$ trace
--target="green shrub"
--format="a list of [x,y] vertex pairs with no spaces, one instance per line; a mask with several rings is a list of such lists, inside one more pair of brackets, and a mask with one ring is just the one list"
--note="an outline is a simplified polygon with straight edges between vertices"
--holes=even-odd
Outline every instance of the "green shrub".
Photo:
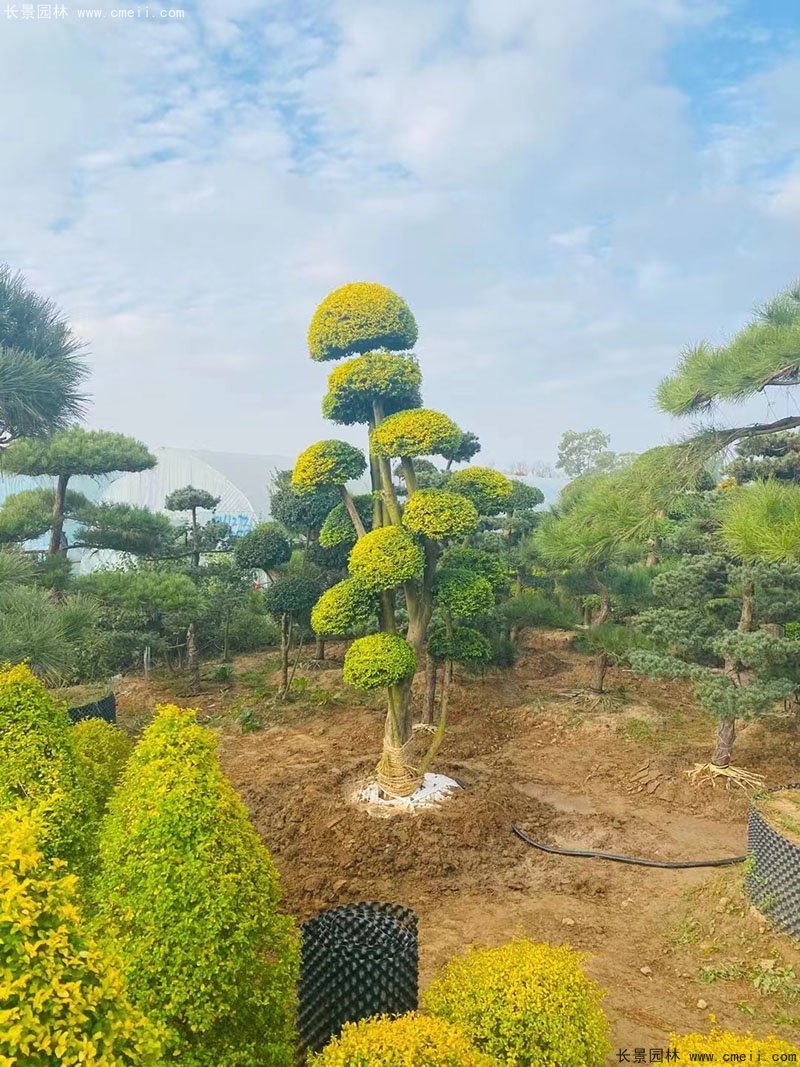
[[102,869],[95,889],[99,905],[98,920],[118,949],[131,998],[150,1017],[165,1024],[167,1057],[179,1055],[185,1067],[286,1067],[292,1063],[294,996],[298,965],[297,940],[291,919],[278,913],[279,879],[270,857],[249,822],[245,808],[218,765],[215,735],[196,724],[194,711],[164,705],[140,740],[109,806],[101,840]]
[[78,883],[75,875],[65,873],[63,860],[46,860],[38,842],[45,829],[39,820],[21,807],[0,812],[0,946],[0,1062],[6,1067],[51,1067],[54,1063],[62,1067],[147,1067],[162,1063],[157,1031],[131,1006],[118,971],[87,934],[78,908]]
[[22,800],[42,813],[44,829],[42,847],[48,857],[56,856],[78,866],[84,863],[91,849],[90,838],[97,821],[97,811],[82,786],[81,771],[74,745],[70,721],[64,707],[56,703],[43,685],[24,664],[0,669],[0,811],[13,808]]
[[233,679],[234,675],[234,667],[230,664],[221,664],[212,672],[212,680],[220,682],[229,681]]
[[[331,509],[320,528],[319,543],[323,548],[329,549],[336,548],[342,545],[353,545],[357,539],[357,534],[351,518],[343,502]],[[372,497],[368,495],[358,495],[353,498],[353,502],[366,530],[370,530],[372,518]]]
[[398,684],[413,676],[416,669],[416,656],[412,647],[399,635],[381,632],[359,638],[352,643],[346,652],[343,665],[343,681],[354,688],[367,691],[383,687],[390,687]]
[[480,467],[468,467],[453,474],[447,482],[448,490],[463,495],[473,502],[480,515],[494,515],[510,508],[514,488],[511,480],[501,473],[490,468]]
[[368,623],[375,613],[375,596],[353,579],[346,579],[329,588],[320,596],[311,613],[311,622],[314,632],[321,636],[343,636],[351,633],[354,627]]
[[463,496],[441,489],[431,488],[418,490],[411,495],[406,504],[403,514],[403,524],[413,533],[426,536],[434,540],[443,540],[450,537],[460,536],[472,532],[478,525],[478,514],[473,504]]
[[491,1054],[508,1067],[601,1067],[610,1048],[607,1022],[600,1007],[601,993],[585,975],[580,965],[582,957],[571,949],[519,940],[495,949],[472,949],[464,956],[451,961],[430,986],[423,1000],[428,1011],[457,1025],[481,1051]]
[[435,583],[434,590],[437,602],[454,616],[470,617],[487,613],[494,607],[495,599],[492,587],[488,579],[471,571],[448,567],[439,571]]
[[234,547],[234,555],[237,566],[243,570],[263,570],[268,572],[289,561],[291,557],[291,545],[285,531],[278,523],[269,522],[260,524],[236,540]]
[[83,784],[97,812],[103,812],[133,750],[133,745],[130,739],[120,728],[100,719],[92,718],[77,723],[72,730],[72,735],[77,757],[82,769]]
[[455,1027],[442,1020],[412,1013],[393,1019],[383,1016],[345,1025],[340,1036],[332,1040],[321,1053],[309,1058],[310,1067],[491,1067],[498,1061],[475,1050],[464,1035]]

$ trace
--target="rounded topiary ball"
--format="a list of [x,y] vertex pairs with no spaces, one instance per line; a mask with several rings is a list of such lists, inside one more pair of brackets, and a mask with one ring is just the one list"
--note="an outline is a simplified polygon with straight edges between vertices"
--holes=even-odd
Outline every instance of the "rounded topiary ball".
[[570,948],[521,940],[493,949],[472,949],[464,956],[451,961],[429,987],[424,997],[424,1006],[431,1013],[458,1026],[478,1049],[511,1067],[602,1067],[611,1048],[608,1038],[608,1024],[600,1006],[602,994],[581,968],[582,957]]
[[357,639],[350,646],[345,655],[343,667],[343,680],[354,688],[367,691],[397,685],[414,675],[416,668],[416,655],[412,648],[401,636],[381,632]]
[[316,635],[323,636],[340,636],[348,634],[354,627],[368,623],[375,612],[375,597],[355,580],[351,578],[339,582],[323,592],[315,604],[311,613],[311,625]]
[[338,440],[324,440],[311,445],[298,456],[292,474],[291,484],[299,492],[309,492],[322,486],[331,485],[343,485],[349,481],[360,477],[366,469],[367,464],[362,452],[349,443]]
[[433,658],[439,660],[450,659],[462,664],[488,664],[492,658],[492,646],[488,639],[472,627],[456,626],[449,637],[444,627],[438,627],[431,630],[428,637],[427,650]]
[[308,616],[320,593],[321,585],[320,581],[302,574],[290,574],[282,575],[264,591],[264,601],[267,611],[275,618],[279,618],[283,615]]
[[450,537],[466,535],[476,529],[479,519],[477,511],[472,503],[464,497],[446,490],[432,488],[416,490],[409,498],[403,511],[403,525],[413,533],[426,536],[434,540],[443,540]]
[[437,602],[455,617],[472,617],[488,613],[494,607],[495,601],[494,591],[488,579],[479,574],[453,567],[441,570],[437,576],[434,591]]
[[315,1067],[363,1067],[368,1064],[372,1067],[481,1067],[490,1067],[497,1062],[474,1049],[466,1037],[455,1027],[443,1020],[412,1013],[393,1019],[383,1016],[345,1024],[340,1035],[332,1040],[322,1051],[309,1061]]
[[270,571],[291,559],[291,545],[285,532],[279,524],[272,522],[258,524],[255,528],[236,540],[234,546],[234,557],[237,564],[242,570],[256,569]]
[[317,308],[310,323],[308,341],[311,357],[316,361],[334,360],[350,354],[362,353],[377,349],[400,351],[414,347],[418,333],[415,319],[405,302],[393,291],[377,283],[356,282],[346,284],[332,291]]
[[470,467],[454,473],[446,485],[450,491],[463,495],[473,503],[480,514],[489,516],[497,514],[509,505],[513,494],[513,484],[509,478],[497,471],[484,467]]
[[407,530],[400,526],[389,526],[379,528],[365,535],[356,542],[350,554],[348,566],[350,574],[364,587],[377,592],[396,588],[405,582],[421,576],[424,564],[423,550]]
[[[318,540],[321,546],[328,549],[335,548],[341,545],[353,545],[357,539],[357,533],[351,517],[344,503],[339,503],[329,512],[320,529]],[[371,525],[372,513],[372,497],[368,495],[358,495],[352,499],[366,529]]]
[[376,427],[371,436],[371,444],[377,454],[389,457],[415,457],[442,454],[457,446],[463,435],[455,423],[443,413],[429,409],[416,408],[397,412],[387,418]]
[[322,412],[325,418],[341,424],[369,423],[374,417],[373,401],[379,399],[384,415],[421,406],[421,373],[416,359],[412,356],[389,352],[371,352],[348,360],[332,370],[328,380],[328,391],[322,401]]

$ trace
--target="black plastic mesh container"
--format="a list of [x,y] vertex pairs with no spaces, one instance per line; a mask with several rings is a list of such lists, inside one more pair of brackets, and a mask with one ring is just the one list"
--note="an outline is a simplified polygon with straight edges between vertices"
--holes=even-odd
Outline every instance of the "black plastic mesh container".
[[418,918],[415,913],[399,905],[383,903],[360,903],[327,910],[303,924],[298,1017],[301,1052],[318,1051],[339,1034],[345,1022],[356,1022],[377,1014],[399,1015],[416,1009],[418,1004]]
[[116,723],[116,705],[115,696],[113,692],[95,701],[69,709],[69,715],[73,724],[88,718],[99,718],[112,724]]
[[[778,927],[794,937],[800,939],[800,847],[780,834],[751,803],[748,815],[748,851],[754,862],[746,877],[746,884],[753,903]],[[800,782],[770,790],[775,793],[787,789],[800,789]]]

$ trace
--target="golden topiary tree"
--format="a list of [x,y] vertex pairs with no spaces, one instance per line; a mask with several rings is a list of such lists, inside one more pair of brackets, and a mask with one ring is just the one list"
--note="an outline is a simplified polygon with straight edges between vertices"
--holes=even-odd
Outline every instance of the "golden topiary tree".
[[[427,754],[416,760],[412,750],[414,732],[411,683],[423,652],[438,593],[436,578],[443,552],[454,537],[461,541],[478,527],[478,515],[500,512],[512,493],[512,482],[496,471],[478,467],[452,475],[444,488],[417,488],[414,459],[455,456],[467,435],[445,414],[422,407],[420,368],[410,349],[417,339],[417,326],[409,308],[396,293],[376,283],[357,282],[337,288],[323,301],[312,318],[308,339],[311,356],[316,362],[348,358],[330,373],[322,413],[337,424],[366,426],[369,434],[368,458],[347,442],[327,439],[310,446],[297,459],[291,482],[298,492],[311,492],[325,486],[339,489],[343,501],[322,527],[320,543],[352,543],[348,578],[324,592],[312,612],[312,625],[319,636],[337,636],[368,622],[379,604],[380,632],[356,639],[349,648],[344,663],[344,680],[362,690],[387,688],[388,702],[383,751],[377,770],[379,787],[386,797],[409,796],[417,789],[442,736],[443,721]],[[494,605],[491,590],[487,604],[480,575],[464,568],[459,575],[461,594],[451,624]],[[366,509],[347,492],[346,483],[369,469],[372,483],[372,508]],[[405,635],[398,633],[395,610],[397,597],[402,596],[409,623]],[[392,461],[398,461],[405,485],[403,505],[392,478]]]

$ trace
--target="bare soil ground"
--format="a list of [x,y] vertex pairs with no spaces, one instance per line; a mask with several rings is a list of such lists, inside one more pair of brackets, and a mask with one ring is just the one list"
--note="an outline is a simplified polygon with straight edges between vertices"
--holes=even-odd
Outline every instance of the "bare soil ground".
[[[562,695],[580,689],[590,677],[591,661],[567,648],[566,634],[532,636],[515,669],[479,677],[457,675],[451,699],[451,724],[435,769],[459,780],[464,790],[436,810],[378,820],[345,803],[354,784],[368,775],[379,754],[384,709],[345,689],[335,663],[343,650],[333,647],[327,669],[298,669],[295,700],[277,708],[269,693],[274,664],[261,655],[240,658],[231,681],[207,682],[200,697],[175,696],[182,684],[125,679],[117,687],[120,721],[139,729],[159,701],[193,704],[220,733],[222,762],[281,871],[286,908],[302,920],[323,908],[360,900],[392,900],[419,913],[422,985],[442,964],[474,942],[494,946],[517,935],[573,946],[586,954],[588,972],[605,988],[615,1050],[666,1047],[669,1034],[708,1030],[713,1017],[723,1027],[796,1040],[800,1027],[800,945],[773,931],[742,893],[743,868],[668,870],[549,855],[528,846],[510,831],[515,821],[535,840],[568,848],[595,849],[666,861],[718,858],[745,853],[747,796],[741,791],[690,783],[685,770],[708,759],[713,727],[680,683],[647,682],[620,670],[609,671],[610,698],[595,706]],[[741,729],[734,761],[764,776],[767,787],[797,781],[800,761],[800,723],[780,718]],[[241,723],[262,727],[244,733]]]

